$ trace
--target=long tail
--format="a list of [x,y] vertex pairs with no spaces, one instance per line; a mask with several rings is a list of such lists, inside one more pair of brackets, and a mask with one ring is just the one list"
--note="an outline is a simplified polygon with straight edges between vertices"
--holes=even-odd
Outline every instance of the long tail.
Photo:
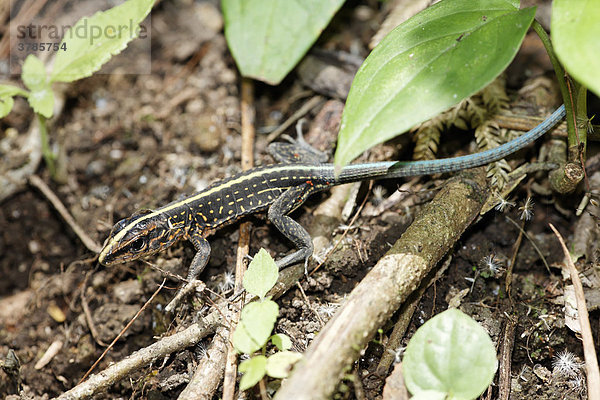
[[540,124],[534,128],[517,138],[496,148],[464,156],[443,159],[420,161],[379,162],[350,165],[343,168],[338,178],[340,183],[348,182],[371,178],[383,179],[410,176],[427,175],[457,171],[482,166],[501,159],[517,151],[536,140],[555,126],[565,115],[565,108],[563,104]]

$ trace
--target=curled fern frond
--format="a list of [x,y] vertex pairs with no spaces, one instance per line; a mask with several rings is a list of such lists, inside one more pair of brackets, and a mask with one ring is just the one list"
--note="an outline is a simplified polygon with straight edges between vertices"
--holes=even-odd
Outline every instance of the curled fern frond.
[[490,180],[492,188],[497,191],[502,191],[509,180],[508,174],[513,170],[508,163],[503,159],[496,162],[489,164],[487,168],[487,175]]
[[480,100],[479,96],[474,96],[467,100],[466,107],[466,114],[469,121],[472,127],[476,127],[482,124],[486,120],[488,119],[488,113],[486,109],[480,104]]
[[416,143],[413,155],[413,159],[418,160],[430,160],[435,159],[441,134],[445,124],[444,118],[444,114],[440,114],[440,115],[432,119],[421,124],[417,129],[413,138],[414,142]]
[[490,120],[485,120],[475,129],[475,136],[478,146],[479,150],[485,150],[494,148],[498,146],[504,142],[503,134],[498,125],[494,121]]
[[490,114],[494,114],[503,109],[508,108],[509,100],[507,93],[506,95],[505,86],[506,82],[504,76],[501,75],[491,83],[483,89],[480,93],[483,103]]

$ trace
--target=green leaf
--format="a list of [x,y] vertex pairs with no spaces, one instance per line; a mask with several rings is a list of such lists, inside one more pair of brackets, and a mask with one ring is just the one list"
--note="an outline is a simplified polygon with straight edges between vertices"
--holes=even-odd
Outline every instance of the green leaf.
[[414,394],[428,390],[447,393],[454,399],[473,399],[479,396],[491,383],[497,368],[497,362],[494,345],[486,332],[477,322],[457,309],[449,309],[431,319],[418,329],[408,344],[403,361],[403,369],[406,385],[410,392]]
[[258,355],[240,363],[239,367],[239,371],[243,373],[243,375],[240,381],[240,390],[244,391],[252,387],[258,383],[264,376],[266,372],[267,358],[262,355]]
[[13,97],[16,95],[28,96],[28,92],[18,87],[10,85],[0,85],[0,118],[4,118],[5,116],[9,114],[13,107],[14,103]]
[[600,97],[600,8],[597,0],[555,0],[552,5],[552,40],[556,55],[565,68],[574,78]]
[[66,46],[66,50],[57,52],[50,80],[54,82],[71,82],[91,75],[95,72],[114,55],[118,54],[126,47],[129,42],[137,37],[139,33],[139,25],[145,18],[151,10],[154,0],[129,0],[104,12],[97,12],[91,17],[85,17],[79,20],[70,30],[66,32],[60,47]]
[[44,64],[39,58],[34,55],[28,55],[23,64],[21,77],[26,87],[32,91],[43,89],[48,85],[47,80],[47,75]]
[[292,343],[290,338],[287,335],[283,334],[276,334],[272,336],[271,336],[270,340],[278,349],[282,351],[284,350],[288,350],[292,347]]
[[251,77],[275,85],[283,79],[297,63],[316,40],[345,0],[287,0],[283,1],[261,0],[222,0],[221,4],[224,14],[226,38],[231,52],[242,75],[246,77]]
[[54,99],[54,95],[52,91],[51,85],[48,81],[45,67],[42,61],[31,53],[25,60],[23,65],[21,77],[26,87],[31,90],[28,96],[28,101],[35,112],[42,115],[46,118],[50,118],[53,113]]
[[28,92],[21,88],[16,86],[0,84],[0,98],[8,97],[12,97],[16,95],[20,95],[26,97],[28,96]]
[[262,247],[252,260],[243,278],[243,286],[248,292],[262,299],[266,294],[276,283],[278,276],[278,269],[273,259]]
[[357,73],[348,96],[342,118],[335,163],[341,167],[369,148],[391,138],[436,115],[485,87],[502,72],[514,57],[535,15],[535,8],[519,10],[509,0],[444,0],[423,11],[400,25],[384,38],[367,58]]
[[42,89],[33,91],[28,95],[28,101],[30,105],[36,113],[40,114],[46,118],[50,118],[53,114],[54,102],[54,95],[51,87],[49,82],[46,87]]
[[281,351],[270,356],[267,360],[266,367],[266,371],[268,375],[274,378],[282,379],[287,377],[293,366],[297,362],[302,359],[302,354],[296,352],[288,351]]
[[0,97],[0,118],[3,118],[10,113],[14,105],[14,102],[13,97]]
[[251,354],[260,349],[265,345],[272,332],[279,310],[277,304],[269,299],[261,302],[253,302],[248,304],[242,309],[239,323],[233,335],[233,343],[235,348],[241,353]]
[[411,397],[411,400],[446,400],[447,398],[447,394],[443,392],[439,392],[434,390],[425,390],[427,391],[423,391],[419,392]]

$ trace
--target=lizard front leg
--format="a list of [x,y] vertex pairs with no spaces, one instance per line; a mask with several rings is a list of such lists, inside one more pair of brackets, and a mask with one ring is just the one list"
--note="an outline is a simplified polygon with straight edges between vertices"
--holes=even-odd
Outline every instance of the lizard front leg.
[[194,231],[189,233],[186,239],[192,242],[196,251],[196,254],[193,259],[189,267],[187,279],[190,281],[197,279],[200,274],[206,266],[209,260],[211,249],[210,245],[208,241],[202,234],[200,231]]
[[200,231],[191,231],[185,238],[193,243],[196,253],[190,265],[187,278],[188,282],[178,290],[176,294],[165,308],[166,312],[172,312],[183,297],[192,291],[196,290],[200,287],[204,287],[203,283],[197,279],[207,264],[209,259],[211,249],[209,243]]

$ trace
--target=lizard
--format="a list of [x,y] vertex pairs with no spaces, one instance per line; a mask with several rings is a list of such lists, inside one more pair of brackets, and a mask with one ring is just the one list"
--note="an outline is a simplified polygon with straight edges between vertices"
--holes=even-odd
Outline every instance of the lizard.
[[553,128],[565,116],[565,109],[563,104],[539,125],[517,138],[493,149],[458,157],[423,161],[393,161],[351,164],[344,167],[337,174],[335,164],[327,164],[327,155],[308,146],[301,137],[291,143],[279,142],[270,144],[268,150],[278,163],[257,167],[211,184],[203,190],[154,210],[141,210],[115,224],[110,233],[99,256],[99,262],[106,266],[127,262],[165,250],[179,240],[184,239],[192,243],[196,251],[188,271],[187,281],[196,280],[208,262],[211,249],[207,237],[223,226],[233,223],[248,215],[266,210],[268,220],[287,238],[295,245],[297,250],[275,262],[280,269],[300,262],[307,264],[313,252],[312,239],[306,230],[288,215],[303,204],[310,195],[336,185],[372,179],[392,179],[402,177],[452,172],[485,165],[501,159],[531,143]]

